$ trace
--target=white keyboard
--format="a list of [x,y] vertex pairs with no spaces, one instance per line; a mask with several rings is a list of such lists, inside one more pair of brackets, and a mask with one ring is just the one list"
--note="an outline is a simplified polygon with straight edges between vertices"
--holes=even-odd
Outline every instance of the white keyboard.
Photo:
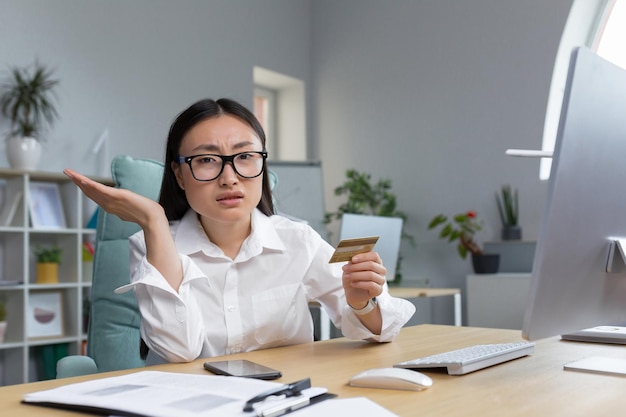
[[461,375],[525,356],[532,354],[534,351],[535,342],[522,341],[522,342],[478,345],[471,346],[460,349],[402,362],[394,365],[394,367],[418,370],[422,370],[430,368],[446,368],[449,375]]

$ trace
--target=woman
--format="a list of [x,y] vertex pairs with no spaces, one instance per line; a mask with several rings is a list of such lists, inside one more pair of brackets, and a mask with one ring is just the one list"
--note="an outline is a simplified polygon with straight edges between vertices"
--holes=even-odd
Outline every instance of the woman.
[[106,211],[138,224],[142,230],[130,238],[131,264],[131,284],[120,288],[118,292],[134,289],[141,315],[141,336],[150,349],[147,363],[192,361],[193,359],[313,341],[313,325],[308,306],[309,301],[317,301],[325,308],[334,324],[349,338],[383,342],[392,341],[416,309],[408,301],[391,297],[386,290],[385,271],[377,252],[358,254],[345,264],[328,264],[334,249],[309,226],[275,215],[267,172],[264,132],[254,115],[242,105],[229,99],[206,99],[193,104],[179,115],[171,126],[166,149],[164,174],[158,203],[132,192],[105,186],[69,169],[64,171],[84,193]]

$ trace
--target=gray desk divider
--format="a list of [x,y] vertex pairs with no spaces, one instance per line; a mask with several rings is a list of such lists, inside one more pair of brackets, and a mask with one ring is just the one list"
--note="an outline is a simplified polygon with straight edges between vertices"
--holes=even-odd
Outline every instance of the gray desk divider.
[[324,202],[324,194],[321,161],[268,161],[268,168],[276,174],[278,181],[273,193],[279,214],[299,220],[305,221],[325,239],[328,240],[328,234],[324,220],[325,207]]

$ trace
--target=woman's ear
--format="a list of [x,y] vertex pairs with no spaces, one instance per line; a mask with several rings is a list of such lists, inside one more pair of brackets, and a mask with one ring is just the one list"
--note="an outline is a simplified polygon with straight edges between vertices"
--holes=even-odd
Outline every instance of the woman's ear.
[[184,189],[184,184],[182,172],[182,165],[176,162],[172,161],[171,164],[171,168],[174,173],[177,182],[179,186],[183,191]]

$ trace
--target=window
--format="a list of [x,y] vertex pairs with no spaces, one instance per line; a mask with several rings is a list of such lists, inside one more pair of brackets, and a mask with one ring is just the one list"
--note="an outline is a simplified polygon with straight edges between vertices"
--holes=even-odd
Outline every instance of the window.
[[271,150],[270,154],[278,155],[279,153],[278,139],[275,127],[276,125],[276,117],[278,112],[277,103],[277,92],[268,88],[256,86],[254,92],[254,114],[261,124],[266,134],[266,149]]
[[254,112],[266,131],[267,141],[268,158],[276,160],[303,161],[307,159],[306,125],[305,108],[304,82],[292,77],[259,67],[254,67],[253,73],[255,86],[254,103]]
[[[543,136],[543,150],[552,152],[554,148],[571,50],[577,46],[586,46],[596,51],[599,55],[616,64],[626,68],[626,0],[574,0],[561,40],[554,67],[546,114]],[[540,167],[540,179],[548,179],[551,167],[551,158],[543,158]]]
[[626,70],[626,0],[613,0],[607,5],[606,22],[598,30],[596,34],[595,51],[601,56]]

